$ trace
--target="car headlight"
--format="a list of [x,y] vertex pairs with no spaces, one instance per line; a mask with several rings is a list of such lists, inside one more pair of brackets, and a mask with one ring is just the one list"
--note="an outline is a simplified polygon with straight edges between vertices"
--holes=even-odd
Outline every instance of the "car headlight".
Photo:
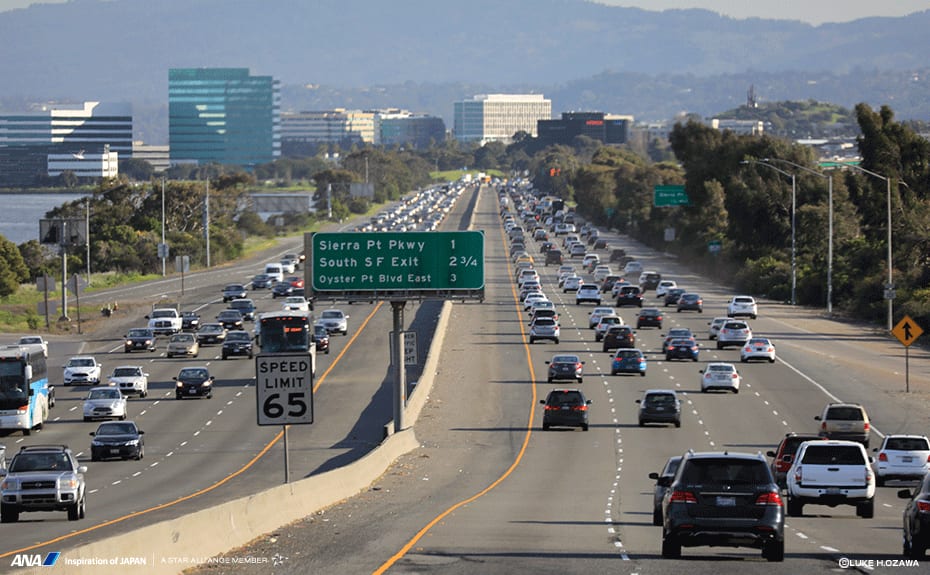
[[126,442],[127,447],[128,446],[138,446],[139,444],[139,440],[137,439],[133,439]]
[[76,489],[79,484],[77,478],[73,477],[69,477],[67,478],[62,478],[60,481],[60,488],[65,489]]
[[19,486],[18,480],[14,478],[10,478],[4,480],[0,485],[0,489],[5,490],[3,491],[10,490],[18,490]]
[[91,441],[91,445],[93,446],[97,446],[97,447],[105,445],[104,443],[97,438],[96,437]]
[[184,386],[184,382],[179,380],[176,384],[176,387],[180,387],[179,388]]

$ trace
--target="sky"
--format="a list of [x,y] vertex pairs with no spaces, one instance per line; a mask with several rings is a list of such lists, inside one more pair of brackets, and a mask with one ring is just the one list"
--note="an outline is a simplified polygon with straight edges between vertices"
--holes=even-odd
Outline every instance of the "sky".
[[[773,19],[799,20],[815,25],[827,22],[844,22],[874,16],[899,17],[930,8],[927,0],[887,0],[883,2],[874,0],[658,0],[595,0],[602,3],[622,6],[635,7],[656,11],[679,8],[702,8],[735,18],[742,19],[755,17]],[[69,0],[0,0],[0,12],[26,7],[32,4],[45,3],[61,3]]]

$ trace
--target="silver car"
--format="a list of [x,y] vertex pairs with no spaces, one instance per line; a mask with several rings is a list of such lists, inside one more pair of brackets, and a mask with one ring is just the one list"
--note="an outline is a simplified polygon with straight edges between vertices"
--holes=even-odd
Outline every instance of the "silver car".
[[329,334],[340,333],[345,337],[348,331],[347,322],[350,316],[345,314],[342,310],[336,309],[329,309],[322,312],[317,324],[323,326]]
[[125,420],[127,417],[127,402],[126,398],[119,389],[113,387],[93,388],[83,402],[83,417],[84,421],[90,421],[96,419],[114,419]]

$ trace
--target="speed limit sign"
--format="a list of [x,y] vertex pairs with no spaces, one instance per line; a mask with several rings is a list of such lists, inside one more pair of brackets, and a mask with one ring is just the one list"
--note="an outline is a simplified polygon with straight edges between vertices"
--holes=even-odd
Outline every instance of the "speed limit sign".
[[280,425],[309,424],[313,423],[313,397],[312,358],[310,353],[293,353],[291,354],[277,354],[257,355],[256,360],[256,381],[257,421],[258,425]]

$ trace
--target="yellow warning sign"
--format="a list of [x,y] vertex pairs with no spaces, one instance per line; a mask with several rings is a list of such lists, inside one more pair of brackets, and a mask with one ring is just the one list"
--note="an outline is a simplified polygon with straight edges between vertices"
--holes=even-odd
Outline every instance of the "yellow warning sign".
[[909,316],[905,315],[894,327],[892,330],[893,335],[905,346],[908,347],[923,333],[923,329],[913,320]]

